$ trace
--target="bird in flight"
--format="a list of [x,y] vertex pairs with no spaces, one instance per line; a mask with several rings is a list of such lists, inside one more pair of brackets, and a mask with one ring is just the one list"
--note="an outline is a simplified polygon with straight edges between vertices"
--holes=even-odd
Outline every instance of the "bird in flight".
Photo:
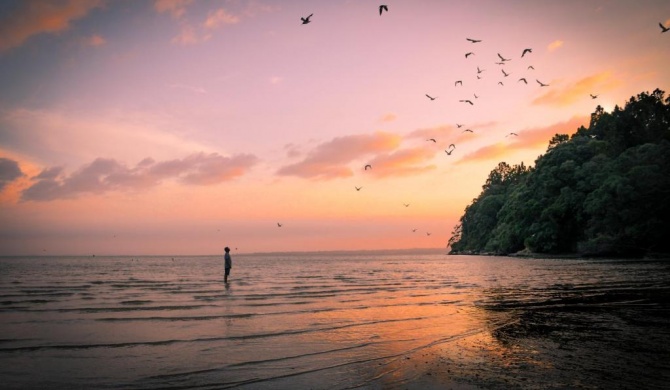
[[280,223],[277,223],[278,228],[279,227],[280,227],[284,226]]
[[406,207],[409,207],[410,205],[411,204],[404,203],[402,204]]
[[384,11],[388,12],[388,6],[386,5],[380,5],[379,8],[379,13],[381,16],[383,11]]
[[463,102],[468,103],[471,105],[473,105],[473,102],[470,100],[459,100],[459,102]]
[[448,149],[445,150],[445,153],[447,153],[447,155],[451,155],[454,150],[455,150],[455,146],[454,144],[450,144],[448,148]]
[[460,128],[464,125],[462,124],[456,124],[457,126],[457,128]]
[[599,95],[597,95],[589,94],[592,99],[596,99]]
[[503,57],[500,53],[497,53],[498,57],[500,58],[502,62],[509,61],[511,60],[509,59],[507,59]]
[[436,139],[432,138],[425,140],[427,141],[431,141],[435,143],[436,143]]
[[469,129],[467,129],[462,132],[468,132],[473,133],[473,130]]
[[366,166],[365,164],[364,170],[370,169],[373,167],[369,164],[367,164]]
[[664,33],[670,30],[670,27],[666,27],[661,23],[659,21],[659,25],[662,31],[660,32],[663,33]]
[[535,68],[531,65],[529,65],[527,69],[530,70],[535,70]]
[[550,86],[547,84],[545,84],[536,79],[536,82],[542,87]]
[[512,136],[518,136],[518,134],[513,132],[512,132],[507,135],[506,136],[506,137],[511,135]]
[[478,95],[477,95],[473,93],[473,94],[476,100],[478,97]]
[[521,57],[523,58],[526,53],[532,53],[532,49],[531,48],[527,48],[523,50]]
[[499,81],[498,84],[502,86],[504,86],[503,82],[501,81]]
[[477,43],[481,42],[481,40],[471,39],[472,38],[467,38],[465,39],[473,43]]
[[475,55],[474,54],[473,52],[469,52],[465,54],[465,58],[467,58],[471,55]]
[[477,73],[479,74],[483,72],[484,71],[486,70],[481,70],[478,66],[477,68]]
[[527,84],[527,80],[525,78],[521,78],[518,80],[519,82],[522,81],[526,84]]
[[355,185],[355,189],[358,191],[359,191],[363,188],[361,187],[356,187]]
[[509,75],[509,73],[507,73],[503,70],[505,69],[501,69],[501,70],[504,75],[504,77],[508,77]]
[[427,232],[427,236],[430,236],[432,234],[429,232]]
[[310,16],[305,17],[301,17],[302,23],[303,24],[307,24],[311,22],[310,18],[314,15],[312,14],[308,15]]
[[459,83],[462,87],[462,82],[463,81],[459,80],[455,82],[455,86],[457,86]]
[[436,99],[438,97],[433,97],[427,94],[424,96],[427,96],[431,101]]

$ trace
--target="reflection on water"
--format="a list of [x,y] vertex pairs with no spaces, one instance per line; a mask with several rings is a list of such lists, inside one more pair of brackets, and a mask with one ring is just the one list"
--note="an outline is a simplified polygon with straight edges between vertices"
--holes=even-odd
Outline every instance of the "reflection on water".
[[653,372],[654,379],[644,379],[651,388],[670,379],[660,356],[670,356],[669,310],[670,268],[662,261],[535,260],[468,256],[277,255],[267,256],[237,255],[229,283],[224,285],[221,257],[174,258],[8,258],[0,259],[0,364],[0,374],[9,388],[69,388],[73,387],[144,388],[416,388],[472,385],[485,388],[518,387],[630,387]]

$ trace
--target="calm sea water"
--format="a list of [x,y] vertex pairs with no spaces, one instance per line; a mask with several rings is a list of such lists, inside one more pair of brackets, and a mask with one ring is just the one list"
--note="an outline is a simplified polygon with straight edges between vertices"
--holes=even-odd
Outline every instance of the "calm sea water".
[[223,257],[87,257],[0,258],[0,376],[4,388],[109,388],[113,389],[192,388],[400,388],[411,384],[416,373],[400,364],[418,351],[439,346],[445,354],[459,352],[448,347],[470,336],[489,335],[492,344],[500,330],[519,323],[520,315],[532,309],[586,305],[593,307],[617,306],[624,310],[642,311],[661,321],[652,330],[661,342],[670,342],[670,336],[657,329],[667,329],[667,293],[670,282],[670,261],[656,261],[521,259],[494,257],[427,255],[233,255],[234,266],[227,286],[223,282]]

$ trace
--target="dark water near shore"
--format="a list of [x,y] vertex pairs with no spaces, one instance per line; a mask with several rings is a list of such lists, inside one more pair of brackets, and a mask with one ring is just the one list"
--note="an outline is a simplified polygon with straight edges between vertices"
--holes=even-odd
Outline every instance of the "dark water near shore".
[[579,260],[430,255],[275,255],[236,255],[229,285],[223,285],[222,257],[70,257],[0,258],[0,375],[4,388],[216,389],[220,388],[269,389],[423,388],[426,374],[438,377],[435,383],[487,388],[669,388],[670,373],[670,260]]

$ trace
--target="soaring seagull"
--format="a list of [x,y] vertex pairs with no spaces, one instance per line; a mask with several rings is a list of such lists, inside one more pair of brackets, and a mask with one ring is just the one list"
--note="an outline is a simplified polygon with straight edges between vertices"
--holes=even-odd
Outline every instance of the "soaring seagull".
[[361,187],[356,187],[355,185],[355,189],[358,191],[359,191],[363,188]]
[[459,84],[462,86],[463,85],[461,80],[459,80],[455,82],[455,86],[457,86]]
[[659,25],[662,31],[660,32],[663,33],[664,33],[670,30],[670,27],[666,27],[661,23],[659,21]]
[[501,69],[501,70],[504,75],[504,77],[508,77],[509,75],[509,73],[507,73],[503,70],[505,69]]
[[527,69],[530,70],[535,70],[535,68],[531,65],[529,65]]
[[464,125],[462,124],[458,124],[457,122],[456,126],[457,124],[457,128],[460,128]]
[[512,132],[507,135],[506,136],[506,137],[511,135],[514,136],[518,136],[518,134],[513,132]]
[[471,39],[472,38],[467,38],[465,39],[473,43],[477,43],[481,42],[481,40]]
[[380,5],[379,8],[379,13],[381,16],[383,11],[384,11],[388,12],[388,6],[386,5]]
[[599,95],[597,95],[589,94],[592,99],[596,99]]
[[455,144],[450,144],[448,148],[448,149],[445,150],[445,153],[447,153],[447,155],[451,155],[454,150],[455,150]]
[[477,68],[477,73],[479,74],[483,72],[484,71],[486,70],[481,70],[478,66]]
[[468,132],[473,133],[473,130],[469,129],[467,129],[462,132]]
[[277,224],[278,227],[282,227],[282,224],[278,223]]
[[469,52],[465,54],[465,58],[467,58],[471,55],[475,55],[474,54],[473,52]]
[[522,81],[526,84],[527,84],[527,80],[525,78],[521,78],[518,80],[518,82]]
[[532,53],[532,49],[531,48],[527,48],[523,50],[521,57],[523,58],[526,53]]
[[509,59],[507,59],[503,57],[500,53],[497,53],[498,57],[500,58],[502,62],[509,61],[511,60]]
[[545,87],[550,85],[549,84],[545,84],[536,79],[536,81],[541,87]]
[[313,13],[308,16],[306,17],[301,17],[302,23],[303,24],[307,24],[311,22],[310,19],[313,15]]
[[474,104],[471,100],[459,100],[459,102],[463,102],[468,103],[471,105],[475,105]]
[[435,143],[436,143],[436,139],[432,138],[425,140],[427,141],[431,141]]
[[367,164],[366,166],[365,164],[364,170],[370,169],[373,167],[369,164]]
[[427,94],[424,96],[428,97],[431,101],[436,99],[438,97],[433,97]]

